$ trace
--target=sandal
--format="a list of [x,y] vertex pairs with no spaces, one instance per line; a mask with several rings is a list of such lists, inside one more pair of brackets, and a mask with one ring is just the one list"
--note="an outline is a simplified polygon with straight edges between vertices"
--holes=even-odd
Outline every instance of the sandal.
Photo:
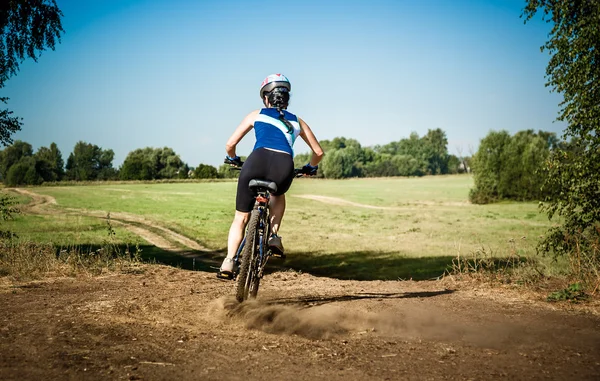
[[231,258],[225,258],[217,274],[217,278],[231,280],[229,279],[233,279],[235,261]]

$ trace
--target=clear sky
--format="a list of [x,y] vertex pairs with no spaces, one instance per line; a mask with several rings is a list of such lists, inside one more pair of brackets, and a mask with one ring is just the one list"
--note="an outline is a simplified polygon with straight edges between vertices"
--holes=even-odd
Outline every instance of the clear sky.
[[[545,87],[545,69],[549,56],[538,49],[547,39],[549,25],[539,19],[525,25],[520,17],[525,0],[370,0],[366,1],[336,0],[263,1],[245,0],[56,0],[62,11],[65,33],[55,51],[45,51],[37,63],[26,61],[0,92],[0,96],[10,96],[8,107],[24,119],[23,130],[12,137],[32,143],[34,150],[57,142],[65,160],[79,139],[115,151],[114,167],[120,166],[128,153],[136,148],[169,146],[191,167],[202,163],[220,165],[226,140],[247,113],[262,106],[258,94],[261,81],[270,73],[284,73],[292,83],[292,97],[289,110],[306,120],[320,140],[343,136],[356,139],[364,146],[382,144],[408,137],[413,130],[422,136],[430,129],[441,128],[447,135],[451,154],[460,146],[466,155],[491,130],[505,129],[512,133],[527,129],[561,132],[565,125],[555,122],[562,97]],[[238,155],[248,155],[255,141],[251,133],[238,145]],[[308,147],[299,140],[295,152],[308,152]]]

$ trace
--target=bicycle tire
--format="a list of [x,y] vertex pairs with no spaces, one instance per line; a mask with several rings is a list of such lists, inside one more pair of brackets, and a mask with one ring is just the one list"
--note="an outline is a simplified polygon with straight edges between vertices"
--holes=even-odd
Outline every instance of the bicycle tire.
[[[254,236],[257,237],[262,236],[262,241],[256,242],[255,245],[256,249],[255,252],[260,252],[261,249],[266,256],[267,248],[268,233],[270,230],[270,226],[269,222],[270,217],[268,213],[268,209],[264,209],[266,210],[261,214],[256,226],[263,226],[262,232],[257,230],[257,234]],[[250,295],[252,298],[256,298],[260,284],[261,277],[258,275],[261,271],[261,267],[265,264],[254,259],[253,263],[254,267],[251,269],[255,275],[252,279],[252,283],[250,291]],[[261,225],[261,219],[263,222]]]
[[[239,272],[237,278],[236,299],[240,302],[247,300],[253,285],[253,278],[256,277],[255,269],[256,265],[256,247],[257,229],[259,222],[259,209],[254,209],[251,214],[251,216],[246,234],[246,242],[241,255],[241,262]],[[256,297],[257,287],[256,286],[256,292],[251,296]]]

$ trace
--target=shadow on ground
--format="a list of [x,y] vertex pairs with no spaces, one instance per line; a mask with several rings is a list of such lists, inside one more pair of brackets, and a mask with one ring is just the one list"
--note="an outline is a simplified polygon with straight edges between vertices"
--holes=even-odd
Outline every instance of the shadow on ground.
[[282,265],[287,268],[308,273],[317,276],[325,276],[338,279],[355,280],[423,280],[436,279],[444,274],[451,267],[454,257],[450,256],[422,257],[405,257],[394,253],[369,251],[353,251],[333,254],[291,253]]
[[[172,252],[164,250],[152,245],[114,245],[110,248],[117,254],[114,256],[129,256],[133,257],[137,251],[142,262],[145,263],[157,263],[188,270],[215,272],[220,265],[225,253],[220,251],[210,252],[206,252],[194,250],[183,250],[176,252]],[[92,256],[104,247],[100,245],[81,244],[81,245],[66,247],[56,247],[57,253],[63,250],[72,251],[76,251],[84,256]]]
[[[366,281],[381,280],[411,280],[418,281],[438,279],[453,268],[455,257],[451,256],[416,257],[405,257],[395,253],[370,251],[352,251],[334,254],[294,252],[289,253],[285,262],[275,258],[270,259],[266,269],[266,274],[290,270],[307,273],[313,275],[345,280],[362,280]],[[216,273],[225,255],[225,249],[207,252],[192,250],[183,250],[179,252],[169,252],[150,245],[139,247],[142,261],[146,263],[158,263],[187,270],[211,272]],[[502,258],[490,258],[484,264],[481,260],[477,264],[482,270],[491,271],[515,267],[527,259],[522,258],[510,259]],[[83,246],[81,250],[93,251],[100,247],[94,246]],[[127,250],[132,251],[136,248],[120,246],[121,253]],[[468,259],[467,264],[474,261]]]
[[327,296],[317,296],[313,295],[287,298],[271,299],[265,303],[272,305],[302,305],[307,308],[331,303],[340,302],[369,299],[379,300],[388,299],[424,298],[432,297],[449,294],[453,294],[454,290],[448,290],[415,292],[395,293],[361,293],[349,295]]

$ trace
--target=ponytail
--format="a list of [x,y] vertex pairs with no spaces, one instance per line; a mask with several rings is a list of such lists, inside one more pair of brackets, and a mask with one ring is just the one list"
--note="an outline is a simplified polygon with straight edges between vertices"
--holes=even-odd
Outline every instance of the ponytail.
[[290,135],[293,131],[293,127],[289,121],[285,119],[285,115],[284,110],[288,107],[290,95],[288,89],[283,87],[278,87],[271,91],[268,95],[268,101],[272,107],[275,107],[279,113],[279,118],[286,126]]

